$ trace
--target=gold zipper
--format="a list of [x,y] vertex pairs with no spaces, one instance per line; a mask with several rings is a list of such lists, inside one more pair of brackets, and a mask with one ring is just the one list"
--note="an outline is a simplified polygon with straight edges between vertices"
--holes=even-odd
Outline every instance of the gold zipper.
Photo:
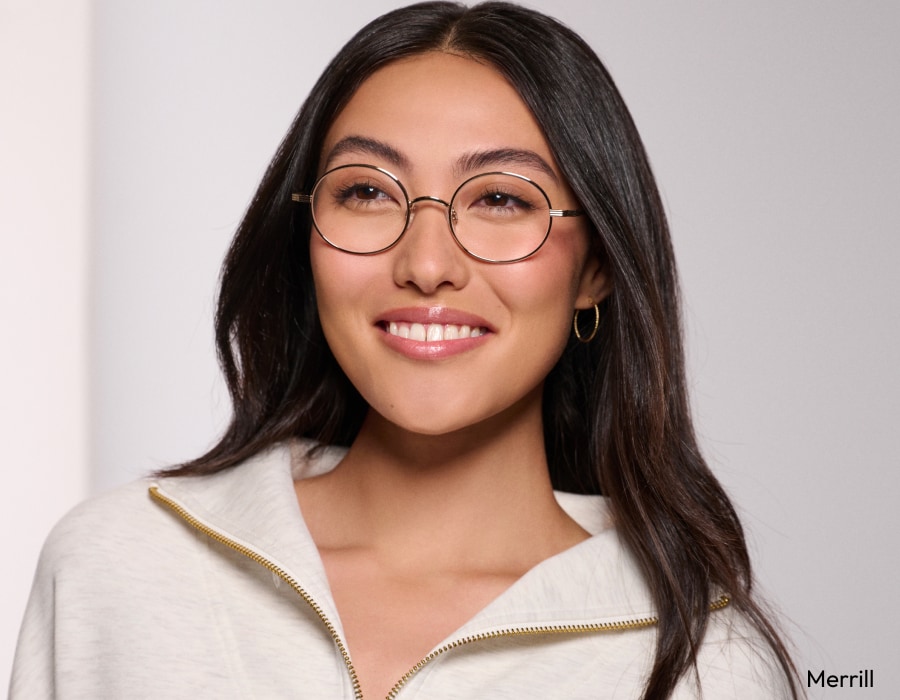
[[[394,700],[403,687],[419,670],[439,656],[453,649],[475,642],[504,637],[565,634],[580,634],[598,632],[614,632],[640,629],[656,625],[659,621],[656,615],[647,617],[614,622],[570,625],[559,625],[513,628],[478,634],[456,640],[436,649],[421,660],[396,683],[387,696],[385,700]],[[715,611],[726,607],[730,602],[730,598],[724,594],[710,605],[710,611]]]
[[156,485],[149,487],[150,496],[167,506],[193,527],[217,542],[245,556],[277,576],[288,584],[310,607],[320,619],[331,636],[341,655],[350,677],[355,699],[364,700],[356,670],[352,663],[346,646],[332,623],[326,616],[321,608],[290,574],[252,549],[230,539],[199,520],[178,503],[159,491]]
[[[294,578],[280,567],[248,547],[232,540],[199,520],[178,503],[159,491],[155,485],[148,488],[151,496],[171,509],[193,527],[223,545],[245,556],[285,581],[310,607],[320,619],[330,634],[340,653],[350,676],[356,700],[364,700],[359,680],[346,646],[334,626],[316,602]],[[432,651],[402,676],[387,695],[385,700],[394,700],[400,691],[416,673],[433,660],[450,650],[476,642],[504,637],[627,631],[640,629],[656,625],[658,621],[657,615],[642,618],[604,623],[519,627],[477,634],[455,640]],[[722,610],[730,603],[730,598],[724,594],[710,605],[710,611]]]

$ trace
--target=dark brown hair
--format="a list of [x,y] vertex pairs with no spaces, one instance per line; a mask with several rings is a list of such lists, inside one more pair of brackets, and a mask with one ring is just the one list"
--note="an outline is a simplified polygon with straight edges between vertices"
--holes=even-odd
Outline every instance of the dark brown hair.
[[742,529],[730,501],[700,455],[692,425],[686,390],[675,264],[665,215],[643,146],[623,100],[599,59],[579,36],[550,17],[513,5],[492,1],[469,8],[448,1],[416,4],[380,17],[361,30],[336,56],[314,87],[272,161],[233,242],[224,265],[216,321],[217,348],[233,401],[233,418],[223,437],[206,455],[167,473],[199,476],[230,467],[273,444],[297,436],[348,446],[358,431],[367,407],[334,360],[319,325],[309,259],[309,211],[291,205],[290,192],[311,190],[325,134],[337,115],[366,77],[393,60],[435,50],[452,51],[493,65],[507,78],[533,112],[568,183],[592,222],[596,246],[613,281],[613,291],[603,303],[600,333],[592,344],[571,342],[546,382],[543,407],[545,442],[553,484],[556,489],[608,496],[621,534],[638,558],[659,609],[657,652],[644,694],[646,699],[669,698],[679,678],[692,667],[706,627],[713,589],[721,588],[771,645],[797,698],[800,694],[788,653],[751,592],[751,567]]

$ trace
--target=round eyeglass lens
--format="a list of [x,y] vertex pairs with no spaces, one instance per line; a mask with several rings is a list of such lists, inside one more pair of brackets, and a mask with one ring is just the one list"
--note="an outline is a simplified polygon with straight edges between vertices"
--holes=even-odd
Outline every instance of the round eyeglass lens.
[[455,193],[451,202],[451,220],[454,235],[461,246],[478,259],[496,262],[512,262],[529,256],[540,248],[549,233],[551,220],[549,200],[541,188],[523,176],[506,173],[485,173],[474,177],[463,183]]
[[403,233],[408,219],[407,195],[401,184],[387,172],[373,166],[349,165],[336,168],[328,172],[317,183],[312,194],[312,212],[314,224],[319,234],[331,245],[346,252],[364,254],[379,252],[393,245]]

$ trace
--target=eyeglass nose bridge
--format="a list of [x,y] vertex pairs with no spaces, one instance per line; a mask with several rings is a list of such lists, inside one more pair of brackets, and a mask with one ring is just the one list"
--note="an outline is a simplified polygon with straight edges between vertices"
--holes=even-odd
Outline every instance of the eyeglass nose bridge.
[[408,216],[406,228],[412,223],[415,205],[421,202],[430,202],[442,205],[448,209],[448,216],[451,232],[455,235],[454,227],[458,220],[458,216],[451,203],[436,196],[423,195],[408,201]]

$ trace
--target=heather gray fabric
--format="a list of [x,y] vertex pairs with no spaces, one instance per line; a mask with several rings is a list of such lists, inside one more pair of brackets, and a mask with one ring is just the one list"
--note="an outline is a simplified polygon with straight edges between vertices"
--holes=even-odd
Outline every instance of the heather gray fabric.
[[[321,561],[298,508],[291,480],[333,469],[343,452],[331,448],[309,462],[302,445],[279,446],[235,468],[208,477],[160,479],[155,483],[161,496],[184,511],[180,514],[149,495],[150,481],[139,481],[78,506],[59,523],[45,544],[19,640],[10,691],[12,700],[102,698],[307,698],[317,700],[355,698],[350,670],[328,625],[340,641],[342,632]],[[652,658],[656,628],[548,634],[512,634],[513,630],[625,622],[653,616],[653,606],[631,556],[622,548],[602,497],[556,494],[563,507],[593,537],[539,564],[438,647],[449,647],[410,676],[397,697],[433,700],[492,699],[637,699]],[[758,637],[730,608],[715,613],[700,654],[699,675],[706,699],[775,700],[789,695],[771,656]],[[697,698],[696,680],[688,675],[679,688],[676,698]],[[319,612],[270,567],[277,567],[306,593]],[[250,553],[266,560],[270,568],[251,559]],[[223,539],[246,550],[242,553],[222,543]]]

